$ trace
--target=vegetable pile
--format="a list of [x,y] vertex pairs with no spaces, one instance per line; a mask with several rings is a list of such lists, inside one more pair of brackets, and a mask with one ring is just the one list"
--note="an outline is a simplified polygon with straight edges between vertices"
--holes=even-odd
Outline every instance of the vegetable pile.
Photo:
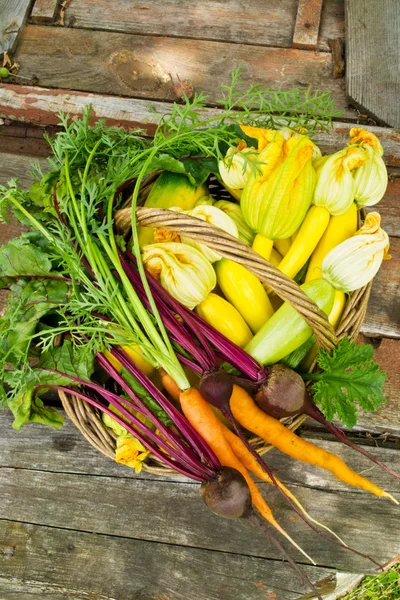
[[[241,263],[229,260],[189,235],[179,235],[172,230],[137,226],[137,205],[184,213],[218,227],[261,254],[287,276],[295,279],[336,327],[343,312],[347,294],[371,282],[387,252],[389,243],[377,212],[370,213],[359,228],[357,209],[377,204],[386,190],[387,176],[378,139],[364,129],[352,129],[348,147],[324,157],[311,138],[316,129],[328,126],[334,113],[329,95],[299,91],[273,92],[254,86],[244,92],[237,72],[230,88],[224,88],[220,115],[209,117],[202,94],[173,107],[170,114],[162,117],[152,140],[142,131],[127,132],[100,121],[90,126],[90,109],[78,120],[61,114],[63,130],[48,141],[52,150],[49,173],[36,172],[36,180],[27,193],[14,180],[0,190],[0,216],[4,222],[10,210],[28,230],[0,248],[0,287],[9,290],[5,313],[0,319],[0,399],[13,412],[15,429],[32,422],[61,427],[63,417],[47,400],[51,391],[72,394],[101,411],[104,424],[116,434],[116,460],[140,471],[145,461],[156,460],[177,472],[201,482],[202,497],[211,511],[227,518],[243,518],[264,532],[298,571],[297,565],[285,552],[273,528],[305,554],[279,524],[249,473],[277,487],[295,511],[315,530],[332,541],[354,551],[324,525],[315,521],[248,442],[248,431],[296,459],[327,469],[343,482],[397,501],[372,481],[354,472],[340,458],[300,438],[277,419],[304,413],[324,424],[332,433],[398,478],[397,474],[355,445],[331,422],[336,415],[348,428],[356,424],[358,406],[371,412],[385,400],[382,392],[385,376],[373,360],[373,348],[343,338],[332,353],[318,348],[311,328],[293,306],[283,302]],[[310,365],[316,361],[319,369],[310,373]]]

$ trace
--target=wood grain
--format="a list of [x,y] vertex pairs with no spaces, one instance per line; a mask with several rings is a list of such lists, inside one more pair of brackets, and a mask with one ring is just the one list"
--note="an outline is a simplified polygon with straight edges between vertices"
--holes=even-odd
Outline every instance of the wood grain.
[[57,14],[58,0],[35,0],[35,2],[31,14],[31,21],[38,24],[45,23],[47,24],[52,23],[55,21]]
[[[128,129],[137,127],[146,129],[151,136],[155,129],[154,124],[171,109],[170,103],[155,101],[151,102],[139,99],[117,97],[109,95],[68,91],[64,89],[50,89],[41,87],[21,86],[10,84],[0,85],[0,117],[8,118],[17,121],[44,126],[51,126],[59,124],[58,111],[68,112],[73,117],[79,117],[86,106],[93,105],[92,120],[105,119],[109,125],[120,125]],[[387,165],[391,167],[400,167],[400,130],[373,126],[363,124],[364,127],[378,136],[385,150],[384,159]],[[335,122],[329,130],[318,133],[315,138],[324,153],[332,153],[344,147],[349,139],[349,133],[354,124],[339,122]],[[208,109],[207,116],[211,117],[219,113],[217,109]],[[156,115],[151,113],[150,106],[155,109]],[[355,112],[352,117],[358,119]]]
[[[0,415],[0,438],[3,442],[0,457],[0,467],[5,467],[21,469],[27,468],[36,470],[60,473],[86,474],[90,473],[94,475],[144,480],[152,479],[167,482],[191,483],[188,479],[178,474],[172,477],[153,474],[136,474],[133,469],[120,465],[103,456],[87,443],[67,417],[62,429],[57,431],[49,427],[34,425],[25,426],[18,432],[12,429],[12,414],[8,411],[3,411]],[[274,450],[265,456],[280,472],[280,477],[290,484],[305,487],[316,474],[324,472],[303,463],[301,469],[296,468],[300,464]],[[329,436],[325,440],[316,439],[316,432],[302,428],[298,434],[322,446],[328,450],[339,454],[351,462],[358,456],[360,470],[368,469],[370,462],[349,450],[344,455],[342,446]],[[394,469],[398,468],[399,460],[400,440],[395,445],[381,441],[377,442],[379,448],[368,448]],[[319,487],[323,487],[328,492],[336,492],[349,490],[344,484],[331,477],[320,479]],[[371,475],[376,482],[384,486],[390,482],[376,467]],[[383,344],[392,340],[383,340],[382,351],[376,355],[384,368],[388,368],[388,358],[381,355],[389,348]],[[396,404],[396,398],[393,398],[393,407],[390,412],[396,425],[399,421],[399,408]],[[357,439],[357,444],[369,441]],[[369,417],[374,420],[375,413]],[[318,431],[318,439],[322,436]],[[64,411],[59,411],[65,416]]]
[[20,75],[28,77],[37,76],[40,85],[158,100],[175,100],[173,86],[178,76],[191,82],[195,90],[205,92],[211,104],[220,96],[219,85],[230,83],[230,72],[242,63],[244,82],[285,89],[298,86],[322,89],[331,92],[339,110],[346,109],[344,82],[332,79],[332,56],[328,53],[317,53],[300,50],[262,47],[256,50],[247,45],[173,38],[144,36],[66,28],[53,28],[27,25],[18,48],[17,59],[21,66]]
[[346,0],[346,79],[348,96],[351,103],[359,107],[381,123],[395,127],[400,127],[400,105],[398,100],[400,93],[400,66],[399,57],[400,17],[399,5],[397,0]]
[[[291,47],[298,0],[266,0],[262,3],[257,0],[231,0],[227,3],[216,0],[204,0],[200,3],[194,3],[189,0],[145,0],[138,2],[127,0],[113,0],[112,8],[107,0],[72,0],[66,11],[66,25],[70,27],[115,31],[146,35],[167,35],[171,37],[181,37],[257,45],[281,47]],[[318,48],[328,52],[327,38],[344,36],[344,0],[330,0],[323,5],[321,31]]]
[[14,51],[20,36],[21,32],[29,13],[33,0],[1,0],[0,7],[0,56],[5,52],[12,54]]
[[[293,575],[286,563],[220,552],[156,543],[105,535],[100,535],[12,522],[2,522],[0,526],[0,552],[3,556],[0,580],[0,596],[6,600],[10,600],[15,597],[19,600],[66,600],[191,600],[258,600],[265,598],[278,598],[282,600],[296,600],[308,590]],[[328,578],[323,589],[327,591],[335,587],[335,577],[330,569],[305,566],[304,571],[315,581]]]
[[311,50],[317,47],[319,31],[323,2],[322,0],[299,0],[292,45],[295,48],[307,49]]
[[[209,550],[277,560],[280,556],[262,536],[254,535],[254,529],[243,527],[242,523],[222,519],[210,513],[201,500],[198,484],[116,478],[40,472],[31,470],[2,468],[0,472],[2,495],[1,519],[95,533]],[[341,493],[324,490],[319,475],[307,478],[308,488],[296,486],[291,488],[302,503],[312,511],[313,517],[331,527],[346,540],[361,551],[367,548],[380,563],[390,560],[399,552],[396,508],[390,502],[350,491]],[[281,498],[279,492],[267,490],[264,484],[260,487],[267,496],[268,502],[279,522],[313,558],[318,565],[359,572],[368,571],[371,566],[368,561],[327,542],[310,530]],[[304,557],[291,547],[291,554],[298,562],[305,563]],[[374,519],[370,519],[372,502]]]
[[[17,464],[17,468],[6,466],[0,468],[0,483],[2,491],[0,518],[16,521],[138,539],[273,559],[278,558],[273,548],[240,524],[227,521],[209,513],[200,498],[198,484],[186,481],[179,482],[160,477],[151,479],[134,476],[126,477],[128,468],[120,466],[121,476],[111,475],[110,462],[87,446],[77,431],[66,428],[69,441],[54,445],[57,435],[63,436],[63,431],[54,433],[41,426],[28,426],[19,432],[11,432],[6,438],[14,449],[20,444],[16,456],[2,445],[1,461]],[[368,548],[379,560],[387,561],[397,553],[396,508],[388,502],[346,486],[324,471],[298,463],[275,451],[268,454],[268,463],[279,473],[279,477],[287,483],[316,519],[321,520],[358,548]],[[318,565],[328,565],[340,569],[362,571],[369,568],[364,560],[327,543],[306,528],[292,510],[270,486],[261,484],[270,505],[280,522],[306,550],[311,552]],[[370,463],[359,455],[335,442],[317,440],[318,445],[335,452],[359,472],[370,468]],[[399,491],[399,482],[375,468],[367,474],[393,494]],[[377,448],[375,454],[395,469],[400,467],[400,453],[388,448]],[[67,471],[80,449],[84,450],[83,443],[88,449],[88,461],[85,465],[83,457],[76,462],[90,477]],[[42,434],[42,457],[39,457],[38,434],[34,429],[40,429]],[[373,502],[374,520],[369,517]],[[58,472],[44,472],[48,467]],[[303,561],[302,557],[295,552],[296,559]]]
[[383,336],[396,338],[400,338],[400,238],[392,238],[390,248],[391,260],[383,261],[382,265],[373,283],[371,295],[368,306],[366,318],[363,324],[361,332],[369,336],[376,337]]

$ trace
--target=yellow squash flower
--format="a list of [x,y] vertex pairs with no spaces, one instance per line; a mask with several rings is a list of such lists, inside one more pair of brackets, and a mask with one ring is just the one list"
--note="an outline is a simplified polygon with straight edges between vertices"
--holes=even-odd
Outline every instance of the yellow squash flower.
[[230,147],[227,152],[224,160],[219,161],[219,171],[223,184],[229,189],[243,189],[249,176],[254,168],[253,164],[257,159],[258,153],[255,148],[251,147],[241,149]]
[[352,173],[352,170],[364,165],[368,159],[368,153],[363,149],[353,145],[327,157],[317,160],[315,164],[317,180],[313,200],[313,204],[327,209],[331,215],[339,215],[344,213],[350,208],[355,196],[355,184]]
[[[204,300],[216,285],[216,274],[210,262],[201,251],[184,243],[169,242],[149,245],[143,248],[142,260],[146,268],[153,276],[159,280],[163,288],[168,291],[170,295],[186,306],[191,309]],[[197,208],[214,208],[208,206]]]
[[376,211],[367,215],[364,225],[357,231],[355,235],[338,245],[327,254],[322,263],[322,274],[338,291],[349,292],[359,289],[369,283],[377,273],[384,258],[391,258],[388,254],[389,246],[389,239],[387,234],[380,226],[380,215]]

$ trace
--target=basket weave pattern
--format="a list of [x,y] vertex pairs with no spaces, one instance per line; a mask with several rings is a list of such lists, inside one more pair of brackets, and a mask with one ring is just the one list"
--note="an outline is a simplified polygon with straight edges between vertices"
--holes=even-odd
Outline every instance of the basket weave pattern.
[[[342,317],[335,332],[330,324],[325,313],[303,292],[297,283],[290,279],[246,245],[229,234],[203,221],[190,216],[162,209],[146,208],[137,208],[137,223],[142,226],[168,229],[191,238],[196,241],[205,244],[222,256],[243,265],[286,302],[293,306],[303,317],[314,331],[320,347],[330,350],[334,348],[339,340],[346,336],[353,340],[357,338],[365,316],[371,288],[371,283],[349,295]],[[98,410],[72,395],[60,392],[60,398],[67,415],[91,445],[108,457],[115,459],[115,436],[103,423]],[[143,463],[143,470],[155,474],[172,475],[176,473],[154,458]],[[263,440],[254,437],[248,440],[261,455],[271,449]],[[305,419],[304,414],[295,418],[281,419],[292,430],[297,429]],[[316,368],[313,364],[311,370]]]

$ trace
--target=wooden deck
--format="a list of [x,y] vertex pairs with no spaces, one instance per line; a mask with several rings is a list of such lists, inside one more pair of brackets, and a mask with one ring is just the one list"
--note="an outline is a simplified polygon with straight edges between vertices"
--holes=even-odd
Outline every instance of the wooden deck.
[[[386,386],[387,404],[372,415],[362,415],[357,428],[373,433],[359,440],[395,470],[400,471],[400,131],[375,125],[364,108],[350,107],[343,77],[337,77],[339,55],[331,54],[332,40],[344,39],[344,0],[324,0],[309,1],[209,0],[195,4],[186,0],[112,0],[75,0],[59,3],[55,0],[6,0],[0,4],[0,53],[5,50],[20,64],[19,75],[27,78],[0,85],[0,150],[0,184],[16,176],[28,187],[31,160],[36,159],[45,166],[48,149],[42,138],[44,127],[53,130],[59,109],[77,116],[85,105],[92,104],[95,117],[128,127],[145,127],[150,135],[155,125],[148,102],[162,115],[174,99],[173,87],[177,77],[190,79],[196,91],[207,91],[211,111],[215,111],[218,87],[229,80],[229,72],[241,62],[245,80],[285,88],[309,85],[330,91],[342,113],[332,132],[320,135],[318,142],[325,153],[343,146],[353,123],[363,123],[379,135],[385,149],[385,158],[392,180],[379,207],[384,227],[390,235],[392,260],[385,262],[375,282],[362,333],[376,348],[376,358],[389,375]],[[198,485],[184,478],[138,475],[98,454],[67,420],[61,432],[34,425],[13,432],[9,413],[0,410],[0,600],[211,600],[297,600],[308,591],[266,541],[242,524],[225,521],[208,512],[200,498]],[[400,554],[398,509],[390,503],[345,486],[324,472],[291,460],[274,451],[267,456],[270,463],[317,520],[323,521],[352,545],[384,563]],[[338,597],[337,581],[353,581],[372,566],[364,559],[328,543],[307,528],[266,483],[262,488],[284,527],[316,561],[316,566],[306,565],[301,553],[291,552],[314,582],[318,582],[328,600]],[[399,483],[307,422],[300,434],[335,453],[399,498]],[[19,233],[17,225],[0,226],[0,244]],[[0,292],[0,309],[5,294]]]

